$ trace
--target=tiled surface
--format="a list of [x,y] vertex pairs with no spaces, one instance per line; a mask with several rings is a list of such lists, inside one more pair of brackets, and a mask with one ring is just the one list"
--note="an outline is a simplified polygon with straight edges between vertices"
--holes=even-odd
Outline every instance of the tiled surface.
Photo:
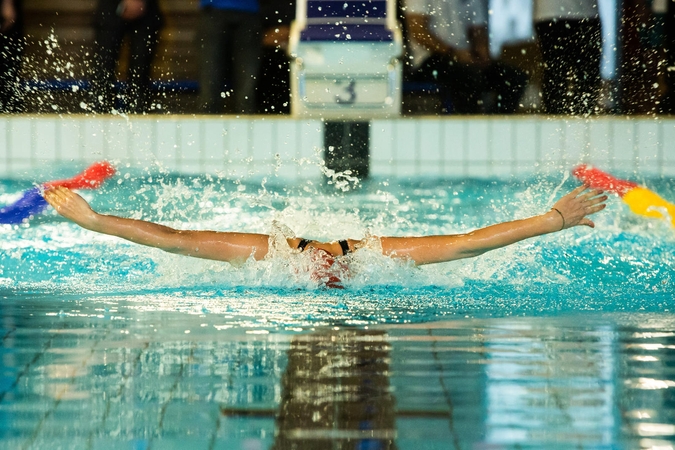
[[[319,177],[323,142],[323,123],[319,120],[299,120],[270,117],[202,117],[180,116],[146,117],[114,117],[2,116],[0,120],[0,177],[27,179],[61,164],[85,163],[104,158],[141,167],[156,166],[166,170],[188,173],[209,173],[232,177],[280,177],[294,179]],[[564,170],[581,162],[590,162],[608,170],[637,171],[646,175],[675,175],[675,120],[663,118],[604,117],[592,119],[523,116],[506,118],[464,117],[423,117],[373,121],[371,127],[371,171],[376,176],[395,177],[438,176],[463,177],[503,177]]]
[[[304,448],[367,448],[373,436],[394,436],[397,449],[498,448],[670,448],[672,441],[673,404],[663,397],[672,381],[672,314],[602,315],[473,319],[467,318],[422,323],[375,325],[369,330],[356,326],[315,327],[299,332],[282,332],[278,324],[254,322],[242,329],[216,329],[227,320],[220,314],[190,314],[174,311],[159,311],[110,298],[85,297],[76,299],[27,297],[6,299],[0,329],[0,352],[4,362],[0,376],[0,449],[243,449],[290,448],[284,437],[297,429],[305,431]],[[369,433],[360,445],[338,446],[340,435],[362,436],[363,429]],[[652,432],[650,446],[639,446],[646,430]],[[253,329],[269,330],[269,334],[247,334]]]

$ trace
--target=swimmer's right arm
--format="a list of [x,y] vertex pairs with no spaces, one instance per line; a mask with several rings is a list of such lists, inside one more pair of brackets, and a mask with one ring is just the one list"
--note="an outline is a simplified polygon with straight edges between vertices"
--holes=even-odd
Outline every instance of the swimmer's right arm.
[[100,214],[94,211],[82,197],[66,188],[59,187],[44,191],[44,198],[59,214],[86,229],[100,233],[119,237],[135,243],[161,249],[168,252],[195,257],[237,263],[242,263],[252,255],[258,260],[264,258],[268,251],[268,235],[251,233],[243,233],[208,231],[177,230],[166,226],[150,222]]

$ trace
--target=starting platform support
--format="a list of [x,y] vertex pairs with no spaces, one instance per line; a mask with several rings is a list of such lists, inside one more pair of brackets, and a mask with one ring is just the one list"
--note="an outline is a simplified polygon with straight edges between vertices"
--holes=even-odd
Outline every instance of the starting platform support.
[[338,171],[351,169],[362,178],[368,177],[368,136],[363,136],[363,132],[369,130],[369,120],[400,116],[401,107],[402,62],[403,43],[396,15],[396,0],[298,0],[296,18],[291,28],[289,51],[291,58],[291,112],[297,118],[321,118],[325,120],[324,136],[326,167]]

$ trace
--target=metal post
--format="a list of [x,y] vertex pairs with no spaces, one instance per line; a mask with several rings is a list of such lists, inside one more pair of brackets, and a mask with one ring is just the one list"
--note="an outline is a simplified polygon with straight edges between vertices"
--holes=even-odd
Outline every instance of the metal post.
[[356,177],[362,180],[369,176],[369,148],[370,140],[369,138],[370,122],[325,121],[324,126],[324,158],[327,168],[339,173],[349,170],[351,171],[351,176]]

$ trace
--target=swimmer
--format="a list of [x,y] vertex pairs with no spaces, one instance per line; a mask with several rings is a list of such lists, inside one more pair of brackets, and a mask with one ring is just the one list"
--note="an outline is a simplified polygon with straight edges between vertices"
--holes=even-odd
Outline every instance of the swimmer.
[[[464,234],[409,237],[377,237],[383,254],[390,257],[409,260],[418,265],[446,262],[459,259],[475,257],[489,251],[507,246],[525,239],[560,231],[577,226],[595,227],[594,223],[587,217],[605,208],[606,195],[601,191],[582,185],[561,198],[545,213],[524,219],[495,224]],[[55,187],[44,191],[44,198],[59,214],[86,229],[100,233],[119,237],[138,244],[158,248],[171,253],[238,264],[244,263],[251,256],[260,261],[268,254],[271,236],[264,234],[232,232],[178,230],[162,225],[145,221],[100,214],[94,211],[80,195],[64,187]],[[335,242],[320,242],[297,238],[288,238],[287,242],[290,247],[299,251],[319,252],[329,257],[323,259],[323,264],[332,264],[335,258],[356,251],[367,244],[365,240],[347,239]]]

